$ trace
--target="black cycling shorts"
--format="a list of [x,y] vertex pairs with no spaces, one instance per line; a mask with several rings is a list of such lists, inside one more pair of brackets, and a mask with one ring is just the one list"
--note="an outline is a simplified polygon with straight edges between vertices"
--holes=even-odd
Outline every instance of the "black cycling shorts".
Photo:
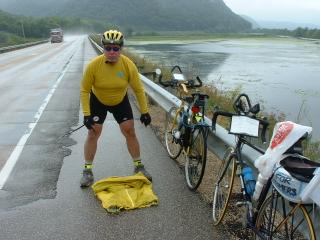
[[132,110],[127,94],[125,96],[122,101],[118,104],[114,106],[109,106],[105,105],[99,101],[95,95],[91,92],[90,97],[90,107],[91,115],[95,123],[102,124],[103,124],[106,118],[108,112],[112,113],[114,117],[118,124],[119,124],[125,121],[133,119],[133,115]]

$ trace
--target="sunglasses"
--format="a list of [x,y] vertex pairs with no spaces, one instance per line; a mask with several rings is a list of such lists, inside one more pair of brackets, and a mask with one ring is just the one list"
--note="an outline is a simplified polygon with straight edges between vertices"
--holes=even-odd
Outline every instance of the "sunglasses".
[[120,47],[116,47],[104,46],[104,49],[109,52],[109,51],[113,50],[114,52],[118,52],[120,49]]

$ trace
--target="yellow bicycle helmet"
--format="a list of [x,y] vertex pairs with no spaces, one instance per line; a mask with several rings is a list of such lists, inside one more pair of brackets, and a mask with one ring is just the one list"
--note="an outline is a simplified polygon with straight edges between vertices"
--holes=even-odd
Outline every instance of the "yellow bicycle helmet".
[[119,31],[115,30],[108,30],[103,34],[101,39],[102,45],[113,44],[114,44],[118,45],[123,46],[124,38],[123,34]]

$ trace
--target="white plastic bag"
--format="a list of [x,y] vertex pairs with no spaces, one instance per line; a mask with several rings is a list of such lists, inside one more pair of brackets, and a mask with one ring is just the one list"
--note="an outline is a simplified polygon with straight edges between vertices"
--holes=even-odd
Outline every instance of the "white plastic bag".
[[305,188],[301,194],[301,200],[304,202],[309,202],[311,201],[315,203],[319,206],[320,206],[320,193],[319,189],[320,181],[320,168],[317,168],[314,173],[314,176]]
[[[277,163],[278,163],[286,156],[282,155],[292,146],[306,133],[310,134],[313,128],[306,126],[300,125],[290,121],[286,121],[284,122],[280,122],[276,124],[273,131],[273,135],[271,139],[270,144],[265,154],[261,156],[255,161],[254,165],[258,169],[259,173],[261,179],[269,179]],[[259,198],[264,183],[260,182],[256,184],[256,188],[253,196],[255,200]]]
[[272,138],[269,146],[265,154],[261,156],[255,161],[254,165],[259,171],[263,177],[268,179],[271,175],[275,165],[281,161],[283,153],[292,146],[306,133],[310,134],[313,128],[306,126],[300,125],[289,121],[284,122],[280,122],[275,125]]

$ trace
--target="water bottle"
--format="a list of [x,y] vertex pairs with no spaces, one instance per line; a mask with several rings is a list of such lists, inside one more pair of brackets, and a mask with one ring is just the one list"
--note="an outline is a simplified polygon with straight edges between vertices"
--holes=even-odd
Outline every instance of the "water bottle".
[[253,193],[253,198],[254,200],[258,200],[260,196],[262,190],[268,179],[264,177],[263,177],[261,173],[259,173],[257,181],[255,188],[254,195]]
[[251,196],[252,196],[255,190],[256,181],[254,177],[252,168],[248,166],[245,166],[242,170],[243,179],[245,184],[245,189],[247,193]]
[[180,139],[181,133],[179,130],[176,130],[174,133],[174,138],[176,139]]
[[179,118],[178,127],[176,130],[175,129],[173,134],[175,138],[176,139],[180,139],[180,138],[183,134],[183,117],[180,116]]

